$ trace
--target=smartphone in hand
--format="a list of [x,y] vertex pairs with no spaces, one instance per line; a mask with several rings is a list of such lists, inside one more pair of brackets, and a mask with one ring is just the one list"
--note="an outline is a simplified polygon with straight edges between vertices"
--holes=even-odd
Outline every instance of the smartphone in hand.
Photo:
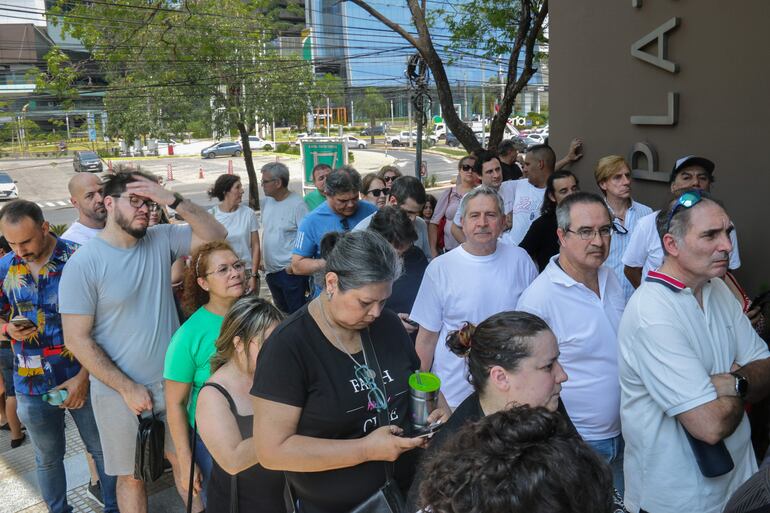
[[20,329],[37,328],[36,324],[28,318],[21,315],[17,315],[8,321],[16,327],[16,328]]

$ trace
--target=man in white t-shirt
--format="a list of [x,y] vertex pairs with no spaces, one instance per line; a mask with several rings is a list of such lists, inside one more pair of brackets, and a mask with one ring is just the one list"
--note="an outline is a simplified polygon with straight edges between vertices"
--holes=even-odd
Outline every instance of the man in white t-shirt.
[[[630,300],[622,317],[618,333],[622,429],[625,442],[625,501],[630,511],[696,511],[700,513],[721,513],[731,494],[757,470],[744,401],[755,403],[765,397],[770,389],[770,354],[742,311],[741,305],[720,277],[727,271],[732,244],[729,235],[733,228],[729,216],[721,206],[699,190],[691,189],[680,196],[658,217],[658,228],[665,254],[663,265],[656,271],[652,269]],[[721,472],[706,472],[714,477],[705,477],[693,453],[704,441],[708,450],[726,449],[730,460],[722,456],[713,460],[725,464]]]
[[[501,163],[498,157],[494,152],[484,151],[478,154],[474,165],[473,172],[481,179],[481,185],[489,187],[494,190],[501,196],[503,203],[503,213],[507,215],[510,211],[512,202],[512,190],[509,188],[504,188],[503,184],[509,182],[503,182],[503,171]],[[453,219],[451,229],[452,236],[459,242],[465,242],[465,237],[462,227],[460,210],[458,209]],[[504,230],[508,228],[509,224],[504,224]]]
[[540,216],[540,211],[544,198],[548,178],[554,171],[556,157],[552,149],[546,145],[537,145],[530,148],[525,155],[524,165],[526,178],[504,182],[501,188],[501,195],[507,198],[510,203],[510,207],[507,211],[510,229],[503,234],[501,241],[514,245],[519,245],[534,220]]
[[[663,262],[664,253],[655,224],[655,219],[659,210],[639,219],[622,257],[625,275],[634,288],[638,288],[642,281],[649,271],[658,269]],[[713,162],[704,158],[691,155],[677,160],[672,170],[670,178],[670,189],[673,196],[678,196],[681,191],[691,188],[695,188],[709,192],[714,181],[713,175],[715,167]],[[731,230],[730,235],[733,247],[730,257],[729,269],[734,270],[741,266],[736,230]]]
[[68,229],[61,235],[62,239],[71,241],[81,245],[93,238],[104,228],[106,222],[107,214],[103,201],[103,187],[100,178],[91,173],[77,173],[69,182],[68,187],[70,194],[70,201],[79,214],[78,220],[72,223]]
[[264,266],[266,275],[266,281],[276,306],[288,314],[297,310],[304,304],[308,281],[307,277],[295,275],[291,271],[291,256],[300,222],[309,211],[302,197],[288,190],[290,174],[286,165],[280,162],[271,162],[264,165],[261,170],[261,182],[265,195],[262,210],[263,232],[262,237]]
[[[428,229],[427,224],[421,215],[426,199],[425,189],[420,180],[412,176],[402,176],[397,178],[392,182],[387,200],[387,204],[398,207],[405,211],[414,225],[418,238],[414,245],[422,251],[429,261],[432,256],[428,236]],[[358,223],[353,230],[364,230],[368,228],[372,218],[376,214],[371,214]]]
[[537,269],[528,254],[521,248],[508,245],[498,244],[497,240],[503,228],[504,217],[502,200],[495,190],[486,186],[481,186],[464,195],[460,205],[462,227],[466,241],[455,249],[432,260],[426,270],[410,315],[410,319],[420,324],[416,342],[416,350],[420,358],[422,370],[432,370],[442,381],[441,389],[450,407],[455,408],[472,392],[467,376],[465,360],[451,353],[444,343],[449,332],[459,329],[465,322],[478,323],[496,313],[514,310],[520,294],[537,277]]
[[576,192],[563,200],[556,209],[560,253],[554,256],[544,270],[521,295],[516,309],[539,315],[547,323],[556,336],[560,351],[559,360],[570,379],[562,385],[562,398],[569,415],[581,437],[605,459],[612,469],[614,486],[622,495],[623,485],[623,445],[620,422],[620,395],[617,360],[617,331],[625,304],[624,292],[612,269],[604,264],[608,256],[613,229],[612,218],[604,200],[597,195],[586,192]]

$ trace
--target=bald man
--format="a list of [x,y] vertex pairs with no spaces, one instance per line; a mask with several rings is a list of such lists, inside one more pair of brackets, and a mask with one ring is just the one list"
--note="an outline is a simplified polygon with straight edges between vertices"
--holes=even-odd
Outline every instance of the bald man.
[[82,245],[98,234],[105,226],[107,213],[103,203],[102,183],[99,177],[90,173],[77,173],[70,181],[68,185],[72,205],[78,210],[79,218],[62,234],[62,238]]

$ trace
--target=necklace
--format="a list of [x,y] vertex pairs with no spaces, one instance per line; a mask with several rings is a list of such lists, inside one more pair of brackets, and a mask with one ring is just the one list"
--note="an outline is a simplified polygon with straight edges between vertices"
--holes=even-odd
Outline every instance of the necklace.
[[[352,356],[344,345],[339,338],[335,329],[331,325],[329,321],[323,305],[323,300],[319,297],[318,299],[319,303],[319,307],[324,321],[326,326],[332,334],[336,342],[335,347],[341,348],[344,353],[352,360],[356,368],[361,367],[361,364]],[[366,360],[365,354],[364,359]]]

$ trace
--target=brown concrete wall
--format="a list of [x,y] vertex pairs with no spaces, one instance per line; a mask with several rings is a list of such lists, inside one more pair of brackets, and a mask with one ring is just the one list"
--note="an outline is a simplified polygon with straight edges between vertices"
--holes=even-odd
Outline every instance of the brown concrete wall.
[[[559,156],[563,155],[572,136],[584,139],[584,158],[571,168],[579,174],[583,190],[597,190],[592,171],[599,158],[610,153],[628,156],[635,143],[646,142],[657,150],[659,170],[668,174],[677,158],[689,154],[703,155],[716,163],[714,195],[724,201],[738,231],[743,265],[738,275],[751,294],[770,287],[770,75],[770,46],[766,29],[770,18],[770,2],[755,0],[733,3],[714,0],[553,0],[550,5],[550,141]],[[630,46],[675,16],[680,23],[668,33],[668,59],[679,66],[673,74],[632,56]],[[679,94],[678,122],[672,126],[641,126],[630,123],[631,115],[666,115],[668,91]],[[635,186],[635,198],[657,209],[668,199],[668,183],[638,179]],[[658,46],[654,43],[644,49],[656,56]]]

